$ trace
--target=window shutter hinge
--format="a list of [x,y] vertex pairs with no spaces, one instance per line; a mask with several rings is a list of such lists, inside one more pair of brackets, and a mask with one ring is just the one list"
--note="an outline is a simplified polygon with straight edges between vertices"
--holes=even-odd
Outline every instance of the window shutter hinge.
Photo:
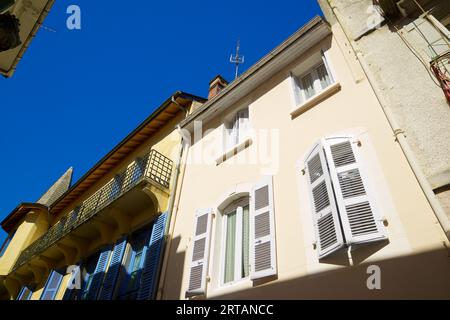
[[362,145],[362,144],[361,140],[357,139],[353,140],[352,143],[354,143],[359,147],[363,146]]
[[303,168],[301,170],[302,175],[305,175],[306,174],[306,170],[307,169]]

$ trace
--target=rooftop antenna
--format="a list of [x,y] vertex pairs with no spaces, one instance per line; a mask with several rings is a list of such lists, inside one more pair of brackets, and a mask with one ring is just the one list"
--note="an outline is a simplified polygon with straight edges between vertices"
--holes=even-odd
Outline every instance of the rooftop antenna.
[[55,33],[57,32],[56,30],[51,28],[44,25],[41,25],[41,28],[47,31]]
[[244,56],[242,55],[240,55],[240,41],[238,38],[236,50],[236,54],[235,55],[231,54],[230,58],[230,62],[234,64],[235,64],[235,79],[238,78],[239,65],[244,63]]

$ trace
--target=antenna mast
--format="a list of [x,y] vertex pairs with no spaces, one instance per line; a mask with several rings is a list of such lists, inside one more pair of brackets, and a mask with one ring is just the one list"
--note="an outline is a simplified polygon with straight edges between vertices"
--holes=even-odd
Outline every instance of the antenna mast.
[[235,79],[238,77],[239,65],[244,63],[244,56],[242,55],[240,55],[240,41],[238,38],[236,50],[236,54],[234,56],[233,53],[230,57],[230,62],[234,64],[235,64]]

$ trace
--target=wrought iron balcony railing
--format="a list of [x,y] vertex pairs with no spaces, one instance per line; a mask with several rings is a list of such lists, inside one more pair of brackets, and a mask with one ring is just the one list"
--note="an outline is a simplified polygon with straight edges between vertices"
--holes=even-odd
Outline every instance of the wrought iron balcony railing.
[[42,236],[35,241],[21,253],[12,270],[14,271],[26,263],[33,257],[42,253],[72,231],[90,219],[106,207],[135,186],[143,180],[150,180],[164,188],[169,188],[173,165],[173,161],[153,149],[144,157],[138,158],[123,172],[115,176],[115,178],[109,182],[55,224]]

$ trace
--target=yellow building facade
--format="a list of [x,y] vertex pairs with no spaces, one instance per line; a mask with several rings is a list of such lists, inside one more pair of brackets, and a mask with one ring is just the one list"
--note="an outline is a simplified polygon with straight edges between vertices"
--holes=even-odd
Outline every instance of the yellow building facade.
[[[161,255],[165,240],[167,223],[170,218],[168,211],[171,205],[176,166],[180,153],[180,139],[176,126],[185,116],[191,105],[205,100],[178,91],[166,101],[146,120],[72,186],[56,199],[20,204],[2,223],[2,228],[11,235],[0,261],[0,295],[2,299],[37,300],[153,299],[157,281]],[[51,198],[48,193],[43,197]]]

